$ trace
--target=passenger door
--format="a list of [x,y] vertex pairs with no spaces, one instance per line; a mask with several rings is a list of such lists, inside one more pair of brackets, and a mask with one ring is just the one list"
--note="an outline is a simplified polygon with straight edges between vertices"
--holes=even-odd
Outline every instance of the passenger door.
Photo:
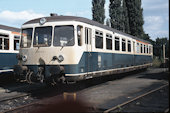
[[87,70],[87,74],[93,70],[92,67],[92,52],[91,54],[92,50],[92,29],[90,28],[85,27],[85,38],[86,52],[86,62],[85,63],[87,67],[86,66]]

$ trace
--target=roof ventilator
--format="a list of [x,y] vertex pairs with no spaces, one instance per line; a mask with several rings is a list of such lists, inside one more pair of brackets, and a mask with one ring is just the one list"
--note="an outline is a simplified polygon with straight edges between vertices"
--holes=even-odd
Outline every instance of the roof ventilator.
[[56,16],[57,16],[59,15],[55,13],[51,13],[50,15],[51,17]]

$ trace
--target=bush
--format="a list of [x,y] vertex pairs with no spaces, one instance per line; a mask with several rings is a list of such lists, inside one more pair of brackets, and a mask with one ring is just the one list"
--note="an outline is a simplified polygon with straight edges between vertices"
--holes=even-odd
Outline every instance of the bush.
[[156,56],[154,57],[153,58],[153,67],[158,67],[156,68],[160,67],[160,66],[162,63],[161,59],[158,59],[160,58]]

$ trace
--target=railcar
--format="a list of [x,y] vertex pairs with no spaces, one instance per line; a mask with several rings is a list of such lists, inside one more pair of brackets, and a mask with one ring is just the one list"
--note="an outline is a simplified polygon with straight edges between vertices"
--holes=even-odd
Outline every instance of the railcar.
[[16,57],[19,52],[19,49],[20,45],[19,47],[20,33],[20,29],[16,28],[3,25],[0,25],[0,73],[5,72],[13,71],[14,64],[15,66],[18,62],[17,63],[17,59]]
[[45,82],[54,84],[60,82],[65,83],[74,82],[100,76],[104,76],[110,74],[122,73],[139,69],[146,68],[152,65],[152,55],[153,57],[152,48],[152,44],[149,42],[114,29],[91,20],[85,18],[72,16],[59,16],[55,15],[55,16],[44,17],[31,20],[27,22],[22,25],[21,41],[19,53],[19,64],[15,66],[15,74],[20,78],[26,79],[29,83],[36,82]]

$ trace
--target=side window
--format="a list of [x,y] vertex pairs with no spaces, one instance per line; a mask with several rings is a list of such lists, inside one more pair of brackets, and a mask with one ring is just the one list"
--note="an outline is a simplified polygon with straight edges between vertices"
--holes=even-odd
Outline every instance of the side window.
[[14,36],[14,50],[19,50],[20,46],[19,48],[19,43],[20,37],[18,36]]
[[140,45],[141,44],[137,43],[137,53],[140,53]]
[[82,46],[82,37],[83,27],[81,26],[77,26],[77,34],[78,46]]
[[111,50],[112,50],[112,35],[110,34],[106,34],[106,49]]
[[0,35],[0,49],[5,50],[9,50],[9,35],[1,34]]
[[124,39],[122,39],[122,51],[126,51],[126,40]]
[[91,38],[92,30],[91,29],[86,27],[85,30],[85,44],[91,44]]
[[131,52],[131,42],[132,41],[128,40],[128,52]]
[[141,44],[141,53],[143,53],[143,44]]
[[144,53],[146,53],[146,45],[144,45]]
[[147,44],[146,49],[147,47],[147,55],[149,53],[149,49]]
[[9,39],[5,38],[4,41],[4,50],[9,50]]
[[95,34],[95,47],[98,48],[102,49],[103,47],[103,33],[100,31],[96,31]]
[[115,37],[115,50],[118,50],[116,51],[120,50],[120,41],[118,37]]

